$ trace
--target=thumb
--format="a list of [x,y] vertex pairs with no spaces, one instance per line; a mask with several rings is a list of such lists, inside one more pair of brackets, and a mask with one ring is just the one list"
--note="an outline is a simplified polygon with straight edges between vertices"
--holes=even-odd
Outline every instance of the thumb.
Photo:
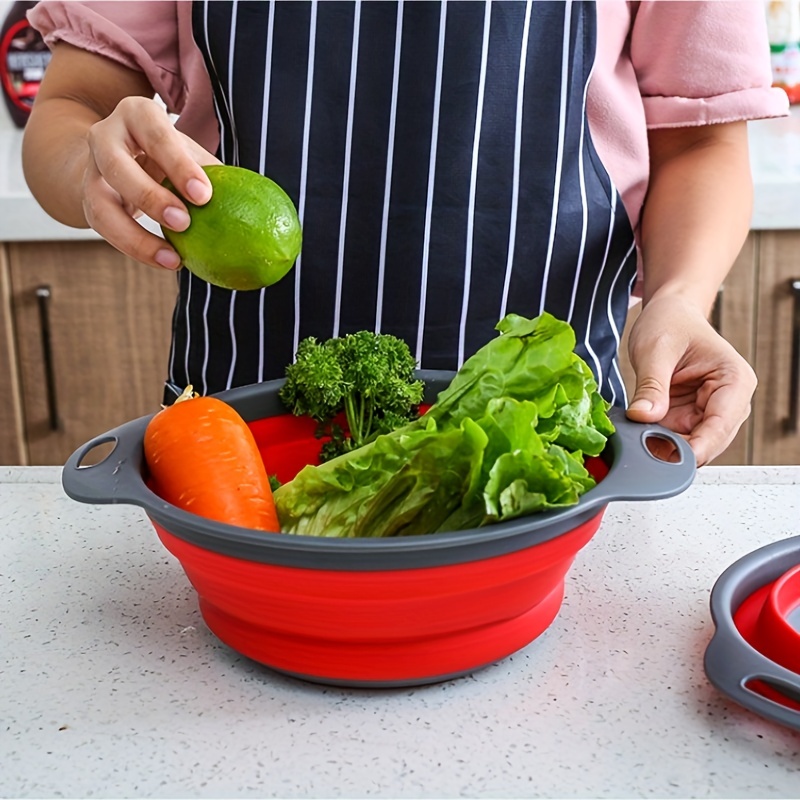
[[627,416],[634,421],[652,423],[658,422],[665,417],[669,409],[669,396],[672,373],[672,366],[651,352],[645,359],[639,359],[639,363],[635,365],[636,379],[636,387],[627,409]]

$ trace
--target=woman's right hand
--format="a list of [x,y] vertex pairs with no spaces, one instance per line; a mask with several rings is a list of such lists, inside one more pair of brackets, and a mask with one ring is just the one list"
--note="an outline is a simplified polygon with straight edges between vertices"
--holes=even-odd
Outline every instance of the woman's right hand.
[[177,130],[164,107],[152,99],[155,93],[146,75],[110,59],[60,41],[55,46],[25,129],[22,150],[25,178],[35,198],[50,216],[68,226],[93,228],[117,249],[137,260],[153,266],[177,269],[181,259],[168,243],[135,220],[143,214],[158,224],[179,232],[189,225],[187,203],[160,183],[167,176],[184,199],[195,204],[208,203],[212,188],[201,166],[220,163],[211,153]]
[[210,200],[212,188],[201,166],[220,163],[214,156],[175,128],[165,110],[154,101],[144,97],[132,96],[121,100],[110,115],[92,125],[87,132],[89,155],[81,187],[82,208],[87,223],[113,246],[137,260],[155,266],[176,270],[181,264],[179,255],[164,239],[150,232],[135,220],[143,214],[159,224],[176,231],[185,231],[190,222],[187,204],[160,183],[166,176],[186,200],[198,206]]

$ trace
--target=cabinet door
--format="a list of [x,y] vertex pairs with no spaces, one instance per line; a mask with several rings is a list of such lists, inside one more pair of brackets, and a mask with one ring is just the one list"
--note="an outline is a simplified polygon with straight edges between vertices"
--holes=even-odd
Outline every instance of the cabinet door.
[[[719,294],[710,318],[717,329],[751,365],[755,365],[755,303],[757,280],[758,233],[750,233]],[[741,428],[733,442],[713,463],[717,465],[740,465],[750,463],[752,455],[753,420],[752,416]],[[620,346],[620,367],[630,399],[635,387],[635,376],[628,358],[628,341],[630,329],[640,310],[638,305],[631,309]]]
[[134,262],[104,242],[14,243],[8,245],[12,300],[16,332],[28,459],[30,464],[62,464],[68,455],[87,440],[126,421],[155,411],[161,403],[169,349],[171,316],[177,290],[176,275]]
[[[712,322],[718,331],[755,369],[757,362],[757,355],[755,351],[756,305],[758,274],[759,233],[751,232],[720,290],[711,315]],[[752,463],[754,421],[752,413],[750,418],[744,423],[736,437],[726,451],[713,461],[714,465],[744,465]]]
[[800,231],[765,231],[760,234],[760,271],[756,354],[759,383],[755,398],[754,411],[753,463],[763,465],[800,464],[800,410],[798,406],[800,387],[797,386],[800,337],[800,300],[798,296],[800,276]]
[[27,461],[27,450],[24,443],[22,407],[19,386],[11,297],[10,280],[8,266],[7,251],[4,245],[0,245],[0,465],[25,465]]

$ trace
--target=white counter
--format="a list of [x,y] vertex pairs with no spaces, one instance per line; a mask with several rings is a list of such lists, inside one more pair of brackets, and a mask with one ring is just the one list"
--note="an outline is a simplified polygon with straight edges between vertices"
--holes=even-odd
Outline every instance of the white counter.
[[562,797],[788,798],[800,796],[800,734],[766,721],[728,700],[708,683],[701,663],[713,629],[708,609],[709,592],[720,573],[735,560],[763,544],[800,533],[800,467],[704,468],[688,492],[667,501],[612,504],[597,535],[579,554],[568,576],[564,606],[550,629],[517,654],[469,676],[424,688],[385,690],[327,688],[287,678],[238,656],[214,638],[199,616],[194,591],[139,509],[121,506],[85,506],[69,500],[60,489],[58,468],[0,468],[0,630],[2,638],[0,677],[0,794],[5,797]]
[[[800,108],[794,106],[791,118],[750,122],[750,136],[755,194],[754,211],[751,226],[754,230],[783,229],[800,229]],[[31,195],[24,180],[20,157],[22,132],[7,125],[0,126],[0,241],[95,239],[99,238],[93,231],[70,228],[54,221],[44,213]],[[149,230],[157,232],[157,227],[145,223]]]

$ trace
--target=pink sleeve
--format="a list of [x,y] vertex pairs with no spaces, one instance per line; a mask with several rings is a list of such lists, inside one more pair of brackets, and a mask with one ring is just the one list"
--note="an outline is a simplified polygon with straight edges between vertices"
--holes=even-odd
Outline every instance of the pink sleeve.
[[179,60],[178,32],[176,3],[159,0],[148,2],[128,2],[120,0],[110,0],[106,2],[83,2],[42,0],[27,14],[31,24],[42,33],[46,43],[50,46],[60,40],[80,48],[109,58],[130,68],[144,72],[157,93],[164,101],[170,112],[179,113],[184,105],[185,91]]
[[686,126],[782,116],[788,112],[788,100],[783,90],[771,88],[771,69],[764,3],[759,0],[708,0],[704,2],[685,0],[642,0],[636,9],[630,39],[631,57],[643,99],[647,124],[650,128]]

